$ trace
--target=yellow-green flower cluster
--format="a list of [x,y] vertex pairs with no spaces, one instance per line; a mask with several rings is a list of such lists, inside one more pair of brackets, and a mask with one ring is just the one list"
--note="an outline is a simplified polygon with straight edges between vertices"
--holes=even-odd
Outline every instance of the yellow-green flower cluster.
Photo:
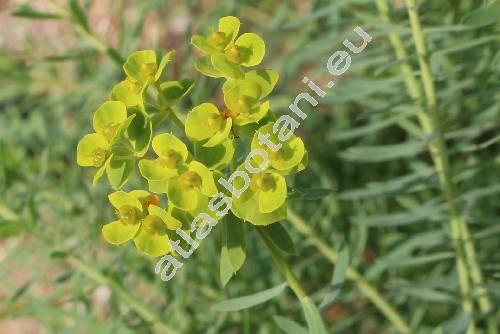
[[227,16],[219,19],[217,31],[212,27],[208,36],[194,35],[191,39],[191,43],[207,56],[198,59],[195,66],[202,73],[211,77],[224,77],[232,79],[240,79],[244,77],[244,72],[242,67],[249,67],[257,65],[261,63],[265,54],[265,44],[261,37],[253,33],[245,33],[238,36],[241,24],[238,18],[231,16]]
[[[243,221],[256,225],[267,225],[286,219],[287,175],[303,170],[307,162],[307,153],[301,139],[293,134],[294,128],[286,130],[285,123],[271,115],[269,96],[278,82],[278,72],[271,69],[244,69],[260,64],[265,54],[265,43],[257,34],[247,33],[239,34],[240,22],[236,17],[229,16],[219,19],[217,31],[213,28],[208,36],[194,35],[190,41],[205,55],[196,61],[195,68],[207,76],[225,79],[221,92],[220,104],[209,101],[199,104],[186,113],[179,109],[178,102],[189,94],[194,84],[193,80],[162,81],[163,72],[176,52],[168,52],[158,64],[156,53],[150,50],[133,52],[128,58],[123,67],[126,78],[112,89],[109,100],[96,110],[93,120],[94,133],[84,136],[77,146],[77,162],[82,166],[95,167],[94,184],[105,172],[114,191],[108,198],[116,213],[116,220],[104,225],[102,231],[105,240],[116,246],[132,240],[140,252],[154,257],[170,254],[169,262],[177,268],[183,265],[171,256],[190,254],[198,245],[192,235],[199,239],[206,237],[213,226],[229,212]],[[127,181],[135,176],[143,180],[145,188],[126,191]],[[167,132],[156,132],[164,122],[172,128]],[[190,245],[189,253],[181,247]]]

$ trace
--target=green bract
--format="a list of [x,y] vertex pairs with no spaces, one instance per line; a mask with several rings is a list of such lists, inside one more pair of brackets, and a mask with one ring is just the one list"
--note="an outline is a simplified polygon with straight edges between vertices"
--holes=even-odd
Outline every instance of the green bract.
[[236,125],[244,125],[257,122],[268,114],[270,105],[268,101],[260,103],[262,96],[262,90],[260,85],[251,80],[242,80],[236,82],[231,88],[224,92],[224,100],[228,109],[226,112],[229,117],[233,118]]
[[282,146],[279,150],[275,151],[272,150],[267,146],[260,143],[258,137],[258,133],[265,134],[269,134],[269,138],[272,142],[276,143],[280,142],[277,135],[273,133],[274,122],[271,122],[258,129],[253,138],[251,145],[251,149],[261,149],[267,152],[270,166],[278,172],[282,174],[287,174],[300,171],[304,169],[307,163],[306,151],[302,140],[293,134],[287,142],[281,142]]
[[141,51],[137,51],[131,54],[127,59],[123,67],[124,70],[130,81],[141,84],[143,86],[156,82],[160,77],[167,64],[175,55],[175,51],[171,51],[163,57],[159,65],[158,66],[155,52],[151,50],[145,50]]
[[201,146],[208,147],[212,147],[220,144],[227,140],[232,127],[232,118],[220,112],[216,106],[210,103],[204,103],[191,110],[186,118],[185,131],[189,139],[196,142],[204,142]]
[[179,175],[171,178],[168,183],[168,197],[171,203],[177,208],[188,211],[192,211],[196,209],[199,202],[217,193],[217,188],[215,184],[212,172],[205,166],[201,162],[193,161],[189,163],[189,165],[185,166],[179,171]]
[[110,145],[106,137],[101,134],[97,133],[88,134],[83,137],[78,144],[77,149],[77,163],[81,166],[89,167],[87,166],[99,167],[103,166],[109,156]]
[[112,145],[119,137],[131,122],[135,115],[127,116],[127,112],[126,105],[119,101],[107,101],[95,112],[93,119],[93,126],[96,133],[102,134],[108,141]]
[[150,191],[158,193],[166,193],[167,191],[168,180],[179,173],[178,169],[187,161],[188,155],[188,151],[186,145],[179,139],[173,135],[168,133],[165,133],[155,136],[152,142],[153,149],[158,157],[157,159],[153,160],[144,159],[139,162],[139,169],[141,174],[148,182]]
[[[286,218],[287,212],[286,206],[287,188],[286,182],[283,176],[277,173],[273,173],[268,170],[263,172],[251,175],[250,185],[242,195],[238,198],[233,195],[233,202],[232,211],[234,215],[255,225],[268,225],[277,222]],[[241,188],[241,184],[236,186]],[[241,166],[239,169],[244,170]]]
[[239,79],[244,77],[244,72],[241,66],[248,67],[260,64],[265,54],[265,44],[261,37],[253,33],[245,33],[237,38],[240,26],[240,20],[232,16],[227,16],[220,19],[217,32],[212,27],[210,36],[193,35],[191,39],[191,43],[207,56],[198,59],[195,66],[200,72],[208,76],[215,77],[225,77],[231,79]]
[[164,82],[160,84],[160,90],[158,93],[158,100],[163,102],[163,106],[170,107],[176,103],[182,98],[189,94],[194,86],[194,80],[188,79],[183,79],[179,81],[170,81]]
[[[233,213],[232,220],[240,219],[255,225],[269,225],[285,219],[287,215],[287,183],[284,176],[303,170],[307,163],[307,152],[301,139],[284,126],[283,118],[276,119],[270,110],[269,96],[278,82],[279,73],[271,69],[255,69],[245,72],[245,68],[261,64],[265,51],[265,44],[258,35],[251,33],[239,34],[240,22],[236,17],[228,16],[219,20],[217,29],[212,28],[209,36],[194,35],[191,40],[193,45],[206,55],[196,60],[196,68],[208,77],[225,78],[222,88],[223,99],[217,99],[217,105],[210,101],[203,101],[186,110],[180,102],[193,90],[195,82],[191,79],[161,81],[162,74],[176,51],[169,51],[158,64],[156,53],[151,50],[136,51],[129,56],[123,66],[126,78],[113,87],[108,100],[100,106],[93,116],[94,133],[85,135],[77,145],[77,161],[79,165],[98,168],[93,179],[94,184],[106,173],[110,186],[117,191],[109,195],[109,199],[116,212],[117,220],[103,225],[102,232],[107,242],[118,246],[132,240],[140,252],[150,256],[161,256],[167,253],[178,254],[170,246],[169,239],[179,240],[179,231],[198,237],[208,234],[205,224],[210,220],[208,231],[229,212]],[[238,198],[222,180],[227,180],[234,171],[237,162],[247,161],[236,170],[247,173],[249,183]],[[122,191],[128,180],[136,176],[140,177],[146,190]],[[245,180],[239,177],[231,181],[236,189],[242,189]],[[244,157],[252,150],[259,150],[260,154],[253,154],[251,160]],[[278,146],[271,146],[260,138],[259,133]],[[190,247],[185,239],[177,243],[184,249]],[[168,132],[158,133],[159,126],[166,126]],[[248,168],[258,172],[248,172]]]
[[120,101],[125,104],[126,107],[130,109],[134,108],[138,108],[143,104],[141,86],[133,81],[127,79],[117,84],[113,89],[110,95],[110,100]]

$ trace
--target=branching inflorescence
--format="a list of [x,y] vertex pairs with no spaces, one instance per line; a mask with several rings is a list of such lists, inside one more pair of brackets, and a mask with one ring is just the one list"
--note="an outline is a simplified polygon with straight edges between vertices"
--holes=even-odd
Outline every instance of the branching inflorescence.
[[[127,78],[114,87],[109,98],[94,114],[93,125],[95,132],[84,136],[77,146],[77,160],[79,165],[97,168],[94,178],[94,185],[105,173],[114,192],[109,195],[109,201],[116,210],[117,219],[103,226],[102,231],[105,240],[114,245],[121,245],[132,239],[140,252],[153,257],[163,256],[156,266],[156,272],[165,280],[170,280],[181,265],[177,255],[187,258],[198,246],[197,240],[205,238],[214,226],[229,212],[240,220],[256,225],[268,225],[285,219],[287,214],[286,202],[288,189],[285,176],[302,171],[307,165],[307,152],[301,139],[293,134],[299,123],[288,114],[276,119],[270,110],[270,103],[266,99],[276,85],[279,75],[274,69],[243,70],[261,63],[265,53],[265,42],[257,35],[249,32],[239,35],[240,21],[233,16],[220,18],[217,31],[212,28],[208,36],[193,35],[191,43],[205,55],[197,59],[195,68],[206,76],[225,79],[222,89],[224,104],[218,106],[210,102],[200,104],[187,113],[184,125],[173,111],[173,107],[193,89],[194,81],[189,79],[161,82],[162,73],[176,51],[167,52],[158,65],[155,52],[150,50],[133,52],[127,59],[123,67]],[[141,175],[147,182],[148,190],[122,190],[135,169],[136,162]],[[164,120],[169,120],[181,130],[190,143],[185,142],[171,133],[153,133]],[[239,166],[238,158],[250,151]],[[242,144],[236,145],[238,139]]]

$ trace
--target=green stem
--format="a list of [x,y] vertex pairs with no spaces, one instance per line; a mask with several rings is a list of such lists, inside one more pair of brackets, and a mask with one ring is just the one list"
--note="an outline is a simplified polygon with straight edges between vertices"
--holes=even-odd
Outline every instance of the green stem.
[[90,45],[99,52],[106,53],[120,68],[125,61],[119,52],[115,49],[106,44],[106,43],[90,31],[87,30],[77,22],[76,23],[71,14],[65,7],[61,5],[57,2],[53,0],[48,0],[51,5],[55,7],[59,15],[72,23],[76,33],[78,35]]
[[[401,70],[407,75],[406,85],[410,95],[413,99],[420,101],[421,109],[419,113],[419,119],[422,128],[427,134],[431,134],[437,129],[437,137],[430,142],[429,146],[435,167],[438,173],[440,181],[447,203],[450,216],[451,233],[456,253],[460,284],[463,297],[463,305],[464,311],[469,312],[473,315],[474,307],[470,291],[469,278],[471,279],[479,296],[479,304],[481,312],[485,315],[493,309],[491,301],[486,290],[482,287],[484,280],[478,263],[475,249],[466,220],[455,203],[455,185],[452,178],[446,144],[440,122],[437,101],[435,85],[429,65],[425,39],[414,0],[406,0],[413,36],[418,57],[426,101],[427,114],[423,105],[423,96],[417,81],[411,74],[411,66],[405,63],[401,65]],[[390,39],[396,51],[396,57],[400,60],[406,60],[407,56],[402,40],[395,34],[391,34]],[[488,334],[497,334],[499,329],[493,315],[487,318]],[[384,18],[388,21],[388,9],[385,1],[377,0],[377,4]],[[474,332],[474,323],[472,323],[469,332]]]
[[125,289],[104,275],[99,271],[83,261],[79,258],[73,255],[68,255],[66,259],[74,268],[85,274],[95,281],[96,283],[108,286],[122,302],[124,302],[142,318],[153,325],[155,331],[163,333],[174,334],[180,334],[180,332],[170,327],[164,323],[157,314],[150,310],[138,300],[128,293]]
[[[398,313],[396,309],[387,302],[382,295],[359,274],[352,266],[348,266],[346,273],[346,277],[354,282],[363,294],[378,308],[381,313],[385,315],[399,332],[404,333],[412,333],[411,329]],[[288,220],[291,221],[295,228],[309,239],[312,243],[328,260],[334,264],[337,262],[338,254],[333,250],[322,240],[315,234],[306,222],[289,207],[288,208]]]
[[183,123],[177,116],[172,109],[170,113],[169,112],[169,117],[180,130],[184,132],[184,125]]
[[287,281],[290,287],[299,300],[301,300],[307,296],[305,291],[287,263],[283,257],[280,251],[263,231],[260,227],[257,227],[256,230],[265,246],[269,251],[278,267]]

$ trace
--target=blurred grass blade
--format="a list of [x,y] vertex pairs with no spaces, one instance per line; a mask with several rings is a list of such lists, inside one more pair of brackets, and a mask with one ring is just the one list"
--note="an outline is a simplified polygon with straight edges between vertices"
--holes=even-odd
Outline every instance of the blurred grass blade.
[[12,13],[13,16],[31,19],[62,19],[63,17],[58,14],[54,13],[46,12],[39,11],[34,9],[30,6],[26,5],[23,5],[20,7]]
[[282,329],[285,334],[307,334],[309,333],[306,328],[294,321],[290,319],[279,316],[274,316],[273,318],[280,329]]
[[416,155],[425,149],[425,143],[420,141],[409,141],[407,142],[389,145],[373,146],[353,146],[341,153],[341,156],[344,160],[356,162],[383,162],[398,159],[412,157]]
[[334,274],[331,283],[331,290],[324,298],[320,304],[318,308],[322,309],[332,304],[340,292],[345,279],[346,272],[349,265],[350,256],[349,255],[349,250],[347,244],[343,242],[339,251],[338,252],[338,256],[336,264],[335,263]]
[[70,7],[71,13],[73,17],[77,24],[81,26],[85,31],[90,32],[90,28],[89,28],[87,16],[77,0],[70,0]]
[[473,11],[465,15],[463,19],[463,24],[470,26],[483,26],[499,22],[500,14],[500,4],[492,4],[492,5]]
[[309,333],[322,334],[326,334],[328,333],[326,329],[318,309],[314,303],[310,298],[306,296],[306,297],[302,298],[301,301],[302,308],[304,312],[309,329]]
[[254,306],[265,302],[274,298],[283,292],[283,290],[289,285],[285,282],[281,283],[281,284],[269,289],[250,295],[240,297],[223,301],[216,304],[211,307],[217,311],[228,312],[237,311],[249,308]]

